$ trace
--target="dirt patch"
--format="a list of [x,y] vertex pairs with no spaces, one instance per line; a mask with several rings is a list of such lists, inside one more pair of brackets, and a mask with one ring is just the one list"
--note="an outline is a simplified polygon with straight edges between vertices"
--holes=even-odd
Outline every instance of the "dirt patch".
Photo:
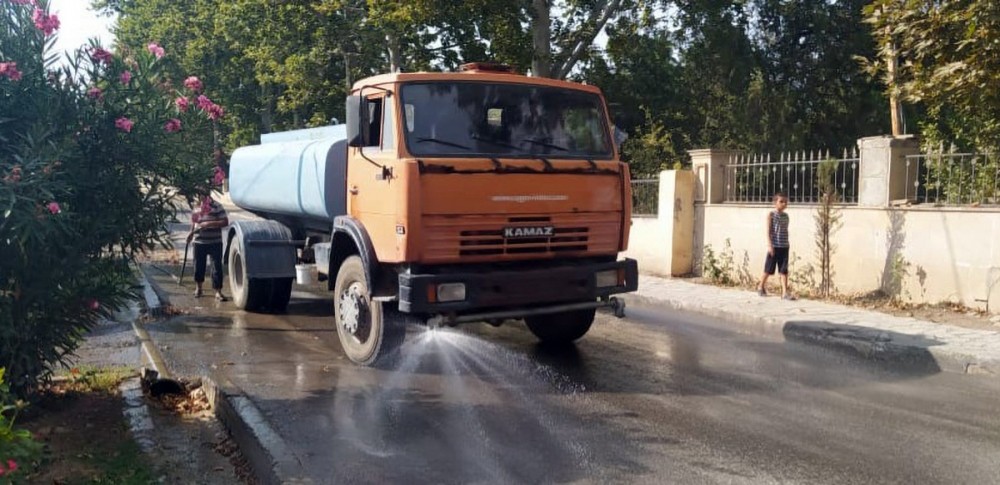
[[68,386],[56,384],[43,392],[40,399],[32,405],[17,423],[18,427],[29,430],[37,440],[45,444],[44,456],[40,467],[27,475],[27,482],[34,483],[70,484],[77,483],[149,483],[157,481],[152,462],[145,456],[132,438],[123,418],[123,403],[120,395],[103,391],[77,391]]
[[[828,298],[822,298],[809,292],[802,292],[793,287],[797,297],[856,307],[902,317],[908,317],[930,322],[970,329],[1000,331],[1000,315],[990,315],[983,311],[969,308],[957,303],[919,304],[906,303],[877,292],[851,295],[834,295]],[[683,281],[714,286],[720,286],[703,277],[686,277]],[[755,290],[755,286],[739,286],[749,291]],[[774,287],[778,290],[780,295],[780,288]]]
[[143,385],[145,394],[152,404],[151,415],[157,430],[154,440],[156,447],[154,454],[163,472],[161,476],[168,483],[257,484],[249,464],[236,445],[215,418],[205,391],[198,380],[180,380],[181,393],[158,394],[155,386]]
[[[135,374],[121,369],[81,370],[74,368],[69,375],[58,378],[43,389],[17,421],[16,428],[28,430],[36,440],[44,445],[44,453],[36,467],[25,463],[20,470],[28,483],[72,484],[93,483],[138,484],[165,483],[256,484],[249,465],[220,423],[215,419],[205,392],[200,387],[184,381],[185,392],[179,395],[152,396],[136,392],[139,403],[128,402],[119,389],[119,383]],[[136,422],[143,422],[146,426],[136,426]]]

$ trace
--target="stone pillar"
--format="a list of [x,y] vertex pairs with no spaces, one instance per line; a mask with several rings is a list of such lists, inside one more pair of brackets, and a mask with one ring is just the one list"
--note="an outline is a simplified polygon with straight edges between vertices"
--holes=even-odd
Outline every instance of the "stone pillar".
[[709,204],[721,203],[725,200],[726,180],[725,166],[730,162],[730,157],[738,152],[729,150],[709,149],[688,150],[692,160],[692,169],[695,176],[694,201]]
[[678,276],[690,274],[693,267],[693,237],[695,217],[694,210],[694,201],[696,177],[694,172],[689,170],[669,170],[660,172],[658,217],[665,228],[668,238],[665,242],[667,259],[666,265],[671,276]]
[[868,137],[857,140],[860,151],[858,205],[862,207],[889,207],[893,201],[916,197],[914,185],[917,179],[916,167],[907,167],[905,156],[919,154],[919,141],[911,135],[897,137],[887,136]]

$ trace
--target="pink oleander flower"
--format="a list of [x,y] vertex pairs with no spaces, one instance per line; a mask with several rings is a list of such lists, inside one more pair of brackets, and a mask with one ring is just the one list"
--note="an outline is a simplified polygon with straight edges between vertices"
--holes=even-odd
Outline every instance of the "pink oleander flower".
[[7,462],[8,468],[8,472],[13,472],[17,470],[18,468],[18,464],[13,460],[8,460]]
[[216,120],[221,119],[224,115],[224,109],[220,106],[216,104],[212,104],[205,110],[207,113],[207,117],[211,120]]
[[160,46],[156,43],[148,43],[147,48],[151,54],[152,54],[158,59],[162,58],[165,54],[165,50]]
[[189,89],[194,92],[200,92],[203,88],[203,84],[199,78],[195,76],[191,76],[186,78],[184,82],[185,87]]
[[115,120],[115,124],[116,128],[126,132],[130,132],[134,124],[129,118],[125,117],[121,117]]
[[93,88],[88,89],[87,94],[88,97],[100,101],[103,97],[103,92],[100,88],[96,87],[91,87]]
[[0,77],[6,77],[12,81],[18,81],[22,78],[22,74],[17,68],[17,62],[5,62],[0,64]]
[[181,130],[181,119],[174,118],[167,121],[164,126],[164,131],[168,133],[172,133],[177,132]]
[[206,110],[214,104],[207,96],[203,95],[199,95],[196,99],[196,105],[199,109]]
[[57,214],[61,212],[61,210],[60,206],[56,201],[55,203],[54,201],[47,204],[46,207],[52,215],[53,214]]
[[220,186],[224,184],[225,178],[225,173],[220,167],[216,166],[213,170],[214,170],[213,181],[215,185]]
[[188,98],[184,97],[179,97],[175,99],[175,104],[180,112],[187,112],[190,103]]
[[46,36],[50,36],[59,28],[60,24],[58,17],[54,14],[46,14],[44,10],[36,7],[33,12],[32,18],[35,26]]
[[130,82],[132,78],[132,74],[130,71],[126,70],[120,74],[120,82],[124,85],[128,85]]
[[100,308],[100,304],[98,300],[94,299],[89,299],[87,302],[87,307],[92,310],[96,311]]
[[106,65],[110,65],[112,63],[113,57],[112,53],[100,47],[94,47],[92,50],[90,55],[92,60],[96,62],[100,62]]
[[20,165],[15,165],[11,170],[9,174],[5,176],[3,180],[6,182],[15,183],[20,182],[22,176],[21,174],[22,170]]

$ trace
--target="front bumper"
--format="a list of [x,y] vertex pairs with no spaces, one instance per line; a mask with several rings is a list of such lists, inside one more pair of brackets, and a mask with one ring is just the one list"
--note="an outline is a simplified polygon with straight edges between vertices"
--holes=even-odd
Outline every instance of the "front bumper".
[[[638,271],[636,261],[631,258],[607,263],[568,264],[512,270],[473,272],[472,271],[436,274],[418,274],[404,273],[399,275],[399,308],[401,312],[424,314],[458,313],[515,308],[528,308],[574,302],[589,302],[612,295],[635,291],[638,285]],[[465,300],[448,302],[434,302],[434,288],[443,283],[461,283],[465,285]],[[597,287],[596,273],[615,269],[624,275],[623,281],[617,286]]]

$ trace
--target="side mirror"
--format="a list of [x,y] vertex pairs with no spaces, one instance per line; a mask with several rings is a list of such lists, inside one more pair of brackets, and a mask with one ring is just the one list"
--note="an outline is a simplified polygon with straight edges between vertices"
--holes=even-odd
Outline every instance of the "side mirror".
[[368,129],[369,125],[368,120],[368,112],[367,105],[360,96],[352,95],[347,97],[346,102],[346,125],[348,145],[352,147],[363,147]]
[[628,134],[624,131],[620,129],[617,125],[613,125],[613,132],[614,142],[618,151],[620,151],[623,144],[628,138]]

